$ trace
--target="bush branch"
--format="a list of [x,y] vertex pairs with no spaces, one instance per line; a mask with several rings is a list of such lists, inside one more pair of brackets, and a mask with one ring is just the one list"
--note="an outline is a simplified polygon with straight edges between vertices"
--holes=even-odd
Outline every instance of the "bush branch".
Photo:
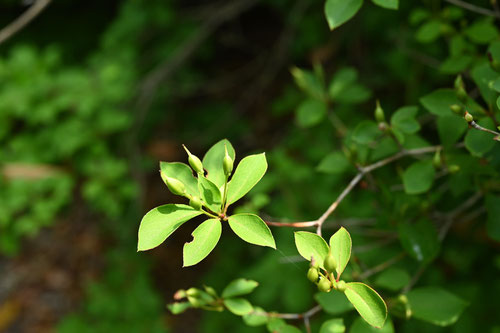
[[447,2],[467,10],[483,15],[498,18],[500,18],[500,14],[492,10],[471,4],[467,2],[460,0],[444,0]]

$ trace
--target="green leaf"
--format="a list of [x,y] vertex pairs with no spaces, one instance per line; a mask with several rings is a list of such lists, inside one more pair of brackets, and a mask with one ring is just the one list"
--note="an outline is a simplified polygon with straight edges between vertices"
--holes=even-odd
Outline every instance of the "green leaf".
[[452,114],[451,112],[450,106],[454,104],[461,104],[456,95],[455,91],[450,89],[438,89],[420,99],[420,103],[430,112],[436,115],[440,116],[444,116]]
[[254,327],[264,325],[268,323],[270,317],[268,316],[262,308],[258,307],[254,307],[254,310],[250,313],[247,314],[243,316],[243,319],[246,325]]
[[226,286],[222,293],[222,298],[228,298],[245,295],[250,293],[258,286],[258,282],[242,278],[234,280]]
[[205,258],[216,246],[220,238],[222,230],[221,222],[216,219],[209,219],[198,226],[192,233],[193,239],[191,242],[185,244],[183,250],[183,267],[195,265]]
[[296,116],[297,124],[302,127],[311,127],[320,123],[324,119],[327,112],[327,108],[326,103],[322,101],[317,99],[306,99],[299,105],[296,111]]
[[342,318],[338,318],[334,319],[331,319],[326,321],[321,325],[319,333],[344,333],[346,328],[344,324],[344,322]]
[[337,264],[336,273],[337,271],[337,278],[339,278],[347,265],[350,259],[351,253],[352,241],[349,232],[342,226],[334,235],[332,235],[329,241],[331,252],[334,257]]
[[201,198],[209,209],[217,213],[221,211],[222,200],[221,197],[221,193],[218,187],[213,183],[209,180],[203,176],[198,176],[198,187]]
[[235,151],[232,145],[227,139],[223,139],[211,147],[207,152],[204,157],[202,161],[204,167],[207,172],[206,177],[218,187],[220,188],[225,182],[225,176],[222,165],[225,154],[225,146],[227,147],[228,153],[234,162],[235,159]]
[[378,286],[387,290],[394,291],[398,291],[409,283],[410,279],[410,275],[404,270],[399,268],[391,267],[381,272],[376,278],[374,283]]
[[435,170],[430,160],[416,162],[411,165],[404,171],[403,176],[403,182],[404,188],[406,193],[411,194],[419,194],[427,192],[431,187],[434,181],[435,174]]
[[336,102],[346,104],[356,104],[363,103],[371,97],[372,93],[369,89],[364,86],[360,84],[355,83],[350,85],[339,94],[334,100]]
[[192,169],[187,165],[183,163],[177,162],[160,162],[161,177],[166,184],[165,176],[176,179],[180,181],[184,184],[187,193],[194,196],[199,196],[199,193],[197,183],[197,179],[194,177]]
[[234,314],[237,315],[241,316],[246,315],[252,312],[253,311],[253,307],[249,301],[245,299],[241,298],[231,298],[227,299],[224,299],[223,302],[227,309]]
[[408,134],[412,134],[416,133],[420,129],[420,125],[415,118],[418,112],[418,107],[414,106],[407,106],[399,109],[392,115],[391,120],[391,125],[396,128],[403,132]]
[[441,63],[439,68],[441,72],[448,74],[457,74],[467,69],[468,66],[470,65],[474,58],[472,56],[463,54],[451,56]]
[[336,151],[325,156],[319,164],[316,169],[321,172],[332,174],[338,174],[342,173],[348,169],[351,165],[349,161],[343,153]]
[[283,325],[279,330],[275,331],[272,332],[275,333],[273,332],[279,333],[302,333],[302,331],[296,327],[291,325]]
[[315,262],[320,266],[318,267],[324,268],[324,261],[329,252],[329,248],[325,240],[321,237],[314,233],[302,231],[294,233],[296,247],[300,255],[307,260],[311,262],[311,257],[314,257]]
[[[473,155],[481,157],[492,149],[496,143],[493,139],[494,136],[489,133],[470,128],[465,137],[465,146],[471,153]],[[495,129],[493,122],[490,118],[483,118],[477,122],[480,126],[491,129]]]
[[291,69],[292,76],[294,77],[295,82],[299,88],[311,97],[318,100],[324,100],[325,93],[323,84],[321,80],[316,76],[314,72],[307,70],[302,69],[295,67]]
[[478,44],[486,44],[497,38],[498,34],[498,31],[491,21],[490,19],[482,19],[468,26],[464,31],[466,36],[472,41]]
[[356,69],[351,67],[343,67],[336,72],[331,82],[330,83],[328,92],[331,98],[335,100],[337,98],[341,96],[344,91],[356,81],[358,77],[358,73]]
[[203,213],[189,206],[181,204],[168,204],[157,207],[149,211],[143,218],[140,224],[138,235],[138,251],[143,251],[151,249],[159,245],[169,237],[177,228],[190,219]]
[[421,26],[420,26],[415,35],[416,40],[420,42],[421,43],[430,43],[436,40],[441,34],[441,22],[437,20],[429,20]]
[[438,287],[425,287],[412,290],[407,295],[411,310],[414,317],[431,323],[440,326],[447,326],[456,322],[468,304],[460,298],[449,292]]
[[372,121],[363,121],[357,125],[353,133],[353,140],[356,142],[364,145],[373,142],[381,133],[376,123]]
[[399,0],[372,0],[373,3],[383,8],[397,10],[399,6]]
[[487,221],[486,228],[488,236],[492,238],[493,240],[500,241],[500,196],[488,195],[486,197]]
[[429,262],[437,256],[440,247],[437,232],[433,224],[429,220],[423,219],[414,224],[404,223],[400,223],[398,226],[398,230],[402,247],[408,252],[410,256],[419,261],[424,262]]
[[498,76],[498,73],[492,69],[490,64],[486,61],[481,64],[473,68],[470,72],[471,77],[476,84],[483,98],[489,106],[493,106],[495,103],[498,94],[492,89],[490,83],[496,80]]
[[437,119],[437,128],[441,143],[445,146],[448,147],[456,143],[467,129],[467,122],[462,118],[458,116],[452,115],[442,116]]
[[345,291],[345,294],[354,307],[367,323],[375,327],[380,328],[383,326],[387,316],[387,307],[385,303],[378,293],[365,284],[357,282],[347,283],[347,287]]
[[314,295],[315,300],[319,303],[324,311],[329,314],[335,315],[339,315],[349,311],[353,309],[353,305],[349,302],[344,294],[340,292],[333,291],[328,293],[319,292]]
[[382,328],[375,328],[366,323],[363,319],[358,317],[354,321],[350,328],[349,333],[393,333],[394,331],[394,327],[392,321],[388,318]]
[[324,9],[326,18],[331,31],[332,30],[341,25],[353,17],[358,11],[362,7],[363,0],[327,0],[325,3],[325,7]]
[[250,155],[241,160],[236,169],[228,185],[227,194],[227,204],[231,204],[237,201],[252,189],[260,180],[266,172],[267,168],[267,163],[265,153]]
[[267,246],[275,249],[276,247],[274,239],[271,232],[269,228],[265,223],[259,216],[252,214],[237,214],[229,217],[228,221],[231,228],[240,238],[249,243],[262,246]]
[[167,305],[167,308],[175,315],[180,314],[184,312],[189,308],[191,307],[191,304],[188,302],[175,302],[177,303],[172,303]]

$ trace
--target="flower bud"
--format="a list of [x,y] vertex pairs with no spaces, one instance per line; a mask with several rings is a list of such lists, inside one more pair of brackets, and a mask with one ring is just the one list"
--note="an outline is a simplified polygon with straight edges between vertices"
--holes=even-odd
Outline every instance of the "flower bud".
[[324,265],[325,269],[329,272],[334,272],[336,269],[337,268],[337,264],[335,259],[331,252],[331,250],[324,261]]
[[233,163],[234,163],[232,159],[229,155],[227,150],[227,146],[225,146],[225,155],[223,161],[223,167],[225,175],[228,176],[230,175],[233,169]]
[[316,283],[318,280],[319,274],[317,268],[312,267],[308,269],[307,277],[311,282]]
[[474,120],[473,117],[470,113],[466,111],[465,116],[464,114],[464,119],[469,123],[473,121]]
[[380,104],[378,99],[376,102],[376,108],[374,114],[376,121],[379,123],[385,122],[385,115],[383,110],[380,105]]
[[457,114],[461,114],[462,112],[462,106],[461,106],[458,104],[454,104],[450,106],[450,110],[451,109],[453,113]]
[[169,189],[173,194],[183,196],[185,195],[185,187],[183,183],[176,179],[166,176],[164,177],[163,177],[166,184]]
[[453,164],[448,167],[448,172],[452,174],[458,172],[460,169],[459,165]]
[[202,205],[202,203],[199,197],[195,196],[192,196],[190,199],[189,204],[191,207],[197,210],[200,210]]
[[338,281],[336,285],[336,289],[341,292],[344,292],[346,290],[347,286],[348,285],[344,282],[346,281],[341,280],[339,281]]
[[196,288],[192,288],[194,287],[190,288],[185,292],[186,294],[187,295],[193,297],[198,297],[200,293],[200,291]]
[[461,89],[465,89],[465,86],[461,75],[458,75],[455,80],[454,83],[454,87],[456,90]]
[[328,278],[320,277],[320,280],[318,284],[318,289],[323,292],[329,292],[331,289],[331,285],[332,287],[330,280],[326,279]]
[[183,147],[184,148],[188,155],[188,161],[190,165],[196,173],[201,174],[205,173],[204,172],[203,165],[200,159],[196,156],[192,154],[191,153],[184,144]]
[[433,164],[436,169],[440,168],[442,165],[441,151],[439,150],[437,150],[434,155],[433,160]]

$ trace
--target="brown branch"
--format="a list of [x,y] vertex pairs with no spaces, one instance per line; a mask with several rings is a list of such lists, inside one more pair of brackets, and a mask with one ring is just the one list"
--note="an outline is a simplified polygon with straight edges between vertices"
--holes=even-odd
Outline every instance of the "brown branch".
[[469,126],[477,130],[489,133],[495,135],[494,140],[499,141],[500,141],[500,132],[497,132],[483,127],[478,124],[473,120],[469,122],[468,121]]
[[8,25],[0,31],[0,45],[25,27],[39,15],[51,2],[51,0],[37,0],[33,5],[29,7],[26,11],[15,20]]
[[500,14],[494,11],[490,10],[489,9],[477,6],[461,0],[444,0],[449,3],[450,3],[467,10],[483,15],[498,18],[500,18]]

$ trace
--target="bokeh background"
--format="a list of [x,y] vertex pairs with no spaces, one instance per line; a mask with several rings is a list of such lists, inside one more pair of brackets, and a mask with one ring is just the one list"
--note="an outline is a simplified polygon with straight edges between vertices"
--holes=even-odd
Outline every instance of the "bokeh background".
[[[241,319],[228,313],[210,313],[194,310],[172,317],[165,307],[177,289],[207,284],[219,289],[238,276],[256,279],[262,283],[251,299],[257,305],[283,312],[302,312],[314,305],[314,288],[305,278],[307,264],[297,258],[291,229],[273,229],[280,250],[274,251],[244,244],[224,230],[220,244],[206,260],[191,268],[182,269],[182,248],[196,224],[182,226],[164,245],[145,253],[136,253],[137,231],[142,214],[160,204],[180,201],[169,192],[158,175],[158,161],[187,161],[181,143],[200,157],[216,141],[228,137],[240,157],[253,152],[267,151],[270,171],[242,204],[242,210],[255,211],[266,219],[310,220],[318,217],[350,179],[351,173],[326,174],[316,167],[328,152],[341,151],[341,136],[363,119],[372,118],[376,97],[388,111],[407,104],[418,104],[419,97],[441,86],[451,86],[458,69],[441,68],[450,44],[440,24],[421,29],[427,18],[462,20],[473,22],[479,16],[440,1],[401,2],[399,11],[387,10],[367,2],[355,18],[331,33],[323,13],[324,0],[163,1],[159,0],[60,0],[51,2],[31,23],[0,44],[0,332],[230,332],[262,332],[261,328],[246,327]],[[474,241],[465,243],[469,224],[450,235],[449,249],[422,280],[446,284],[473,303],[454,328],[439,328],[414,320],[397,325],[398,330],[411,332],[498,332],[498,281],[500,261],[497,244],[484,234],[484,224],[474,231]],[[350,225],[361,261],[369,267],[402,251],[395,233],[365,229],[379,219],[390,219],[393,206],[380,204],[370,182],[363,182],[362,189],[345,201],[336,216],[338,223]],[[320,66],[326,79],[341,71],[355,77],[352,89],[341,95],[329,115],[320,121],[295,112],[305,96],[295,83],[290,70],[295,66],[312,71]],[[0,28],[5,27],[29,8],[30,1],[0,0]],[[438,142],[436,132],[431,128],[422,132],[428,142]],[[429,116],[423,115],[419,120],[429,124]],[[475,218],[485,220],[484,211]]]

